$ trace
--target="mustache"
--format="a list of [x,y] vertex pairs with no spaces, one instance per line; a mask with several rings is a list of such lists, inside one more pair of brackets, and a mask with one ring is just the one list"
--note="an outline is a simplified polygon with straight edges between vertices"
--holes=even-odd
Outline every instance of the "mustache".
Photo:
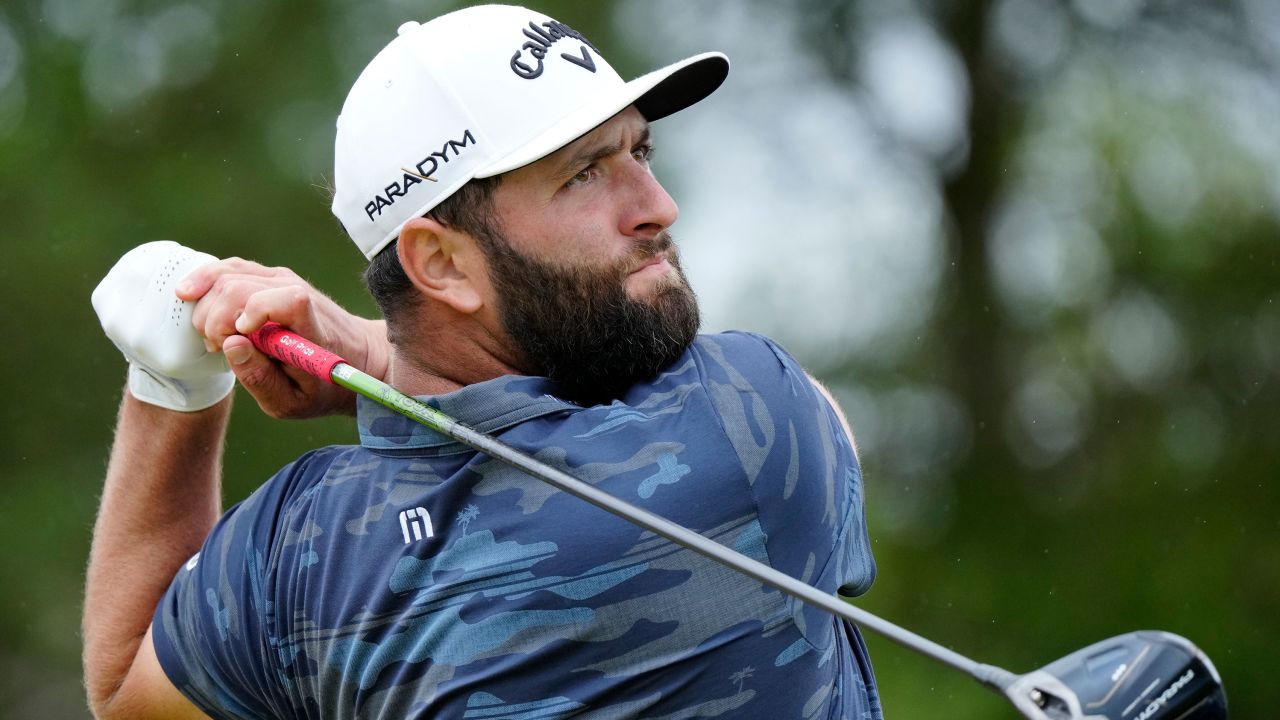
[[675,245],[674,239],[668,231],[664,230],[656,235],[638,239],[629,259],[633,263],[648,261],[661,253],[667,253],[674,258],[678,256],[678,250]]

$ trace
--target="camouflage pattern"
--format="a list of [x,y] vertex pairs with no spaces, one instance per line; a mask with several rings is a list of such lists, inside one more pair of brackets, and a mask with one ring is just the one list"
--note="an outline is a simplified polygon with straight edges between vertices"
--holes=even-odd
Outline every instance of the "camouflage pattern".
[[[323,448],[299,458],[222,518],[200,553],[179,572],[154,616],[155,643],[162,665],[180,690],[216,718],[655,718],[881,718],[879,703],[866,651],[856,629],[364,400],[358,414],[361,445]],[[860,466],[838,419],[791,357],[763,336],[730,333],[700,337],[670,369],[611,405],[583,408],[556,398],[554,385],[544,378],[504,377],[426,400],[445,412],[581,479],[827,591],[854,595],[867,591],[875,572],[866,534]]]

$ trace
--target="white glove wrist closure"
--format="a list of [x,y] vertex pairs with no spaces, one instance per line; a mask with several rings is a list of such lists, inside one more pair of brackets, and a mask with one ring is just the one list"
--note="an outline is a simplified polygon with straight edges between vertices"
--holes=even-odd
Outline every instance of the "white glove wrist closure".
[[180,412],[195,412],[213,406],[231,393],[235,383],[235,377],[231,372],[221,373],[211,377],[198,380],[181,380],[167,377],[149,370],[139,363],[130,362],[128,372],[128,386],[130,394],[144,402]]

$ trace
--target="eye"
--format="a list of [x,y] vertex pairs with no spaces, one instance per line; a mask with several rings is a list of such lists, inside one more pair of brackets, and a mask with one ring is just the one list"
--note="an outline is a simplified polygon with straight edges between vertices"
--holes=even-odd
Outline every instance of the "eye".
[[648,143],[641,145],[632,150],[632,156],[639,162],[647,164],[651,161],[655,151],[654,145]]
[[565,183],[565,187],[571,187],[584,184],[590,182],[596,175],[598,171],[594,164],[582,169]]

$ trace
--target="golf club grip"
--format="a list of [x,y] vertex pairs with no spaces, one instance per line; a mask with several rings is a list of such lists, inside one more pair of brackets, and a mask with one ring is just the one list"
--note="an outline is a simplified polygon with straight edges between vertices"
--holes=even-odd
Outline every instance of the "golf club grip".
[[247,336],[260,351],[286,364],[304,371],[330,384],[334,384],[331,375],[335,366],[346,362],[342,358],[307,339],[275,322],[268,322]]

